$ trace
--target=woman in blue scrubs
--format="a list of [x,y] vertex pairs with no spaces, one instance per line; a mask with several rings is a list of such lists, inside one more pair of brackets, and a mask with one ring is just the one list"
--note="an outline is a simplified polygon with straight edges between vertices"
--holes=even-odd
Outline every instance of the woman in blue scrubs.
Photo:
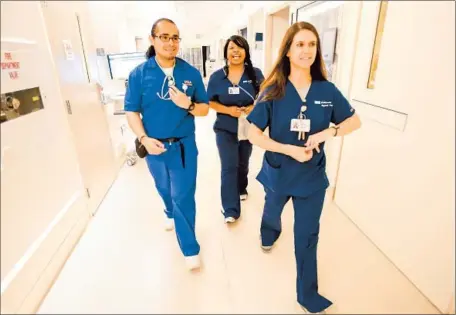
[[[326,80],[324,65],[321,53],[321,44],[317,31],[310,23],[298,22],[291,26],[286,33],[280,48],[278,60],[270,75],[263,83],[258,101],[248,117],[250,123],[249,138],[252,143],[266,150],[261,170],[257,178],[264,187],[266,194],[260,232],[263,251],[270,251],[281,234],[281,214],[284,206],[291,199],[293,203],[295,217],[294,224],[294,240],[297,271],[297,301],[306,310],[313,313],[324,312],[332,303],[318,293],[317,268],[317,247],[320,225],[319,223],[324,201],[326,189],[329,185],[325,169],[326,163],[324,149],[324,142],[333,137],[347,135],[360,127],[361,123],[353,108],[335,85]],[[268,126],[269,137],[262,133]]]
[[195,140],[195,129],[194,116],[206,116],[209,110],[207,94],[199,71],[183,60],[175,57],[179,50],[180,39],[178,30],[174,22],[168,19],[160,19],[153,24],[150,37],[151,45],[147,53],[148,60],[134,69],[129,76],[124,105],[129,125],[141,143],[149,153],[146,157],[147,164],[165,206],[166,229],[170,230],[175,226],[178,243],[188,265],[189,269],[197,269],[200,265],[199,254],[200,248],[195,235],[195,217],[196,213],[195,196],[198,152]]
[[247,128],[249,124],[245,118],[253,108],[253,104],[258,94],[260,85],[264,78],[261,70],[252,66],[248,42],[243,37],[235,35],[229,38],[224,47],[224,55],[226,66],[213,73],[209,80],[207,89],[210,107],[217,111],[217,118],[214,125],[214,130],[216,134],[216,141],[221,162],[221,195],[223,211],[226,223],[233,223],[240,217],[241,211],[240,200],[246,200],[248,195],[247,189],[248,183],[249,160],[252,152],[252,146],[247,137]]

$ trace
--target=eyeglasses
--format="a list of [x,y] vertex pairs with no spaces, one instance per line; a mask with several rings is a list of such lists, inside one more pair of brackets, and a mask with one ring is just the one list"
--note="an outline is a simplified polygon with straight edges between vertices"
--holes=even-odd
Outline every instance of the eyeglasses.
[[153,37],[158,37],[163,42],[169,42],[171,40],[175,43],[179,43],[182,39],[177,36],[170,36],[166,34],[161,34],[163,35],[153,35]]

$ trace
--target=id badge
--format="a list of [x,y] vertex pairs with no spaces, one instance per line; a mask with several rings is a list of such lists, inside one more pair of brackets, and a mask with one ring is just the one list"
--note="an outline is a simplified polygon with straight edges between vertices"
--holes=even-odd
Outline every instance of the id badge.
[[310,130],[310,120],[308,119],[293,119],[291,120],[290,131],[303,132],[309,132]]
[[239,87],[229,87],[228,92],[231,95],[236,95],[240,94],[240,90]]

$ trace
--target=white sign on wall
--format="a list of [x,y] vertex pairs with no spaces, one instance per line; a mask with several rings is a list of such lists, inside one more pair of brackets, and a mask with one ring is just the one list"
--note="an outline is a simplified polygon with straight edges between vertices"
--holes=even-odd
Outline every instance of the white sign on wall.
[[74,53],[72,45],[70,40],[63,40],[64,52],[65,52],[66,60],[74,60]]

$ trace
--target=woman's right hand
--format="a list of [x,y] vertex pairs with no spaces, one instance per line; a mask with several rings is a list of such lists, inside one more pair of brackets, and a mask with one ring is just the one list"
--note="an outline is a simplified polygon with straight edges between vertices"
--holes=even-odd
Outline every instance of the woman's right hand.
[[163,143],[153,138],[145,137],[141,140],[141,142],[144,146],[149,154],[154,155],[158,155],[166,151],[165,147]]
[[239,118],[241,116],[242,112],[243,112],[241,108],[236,106],[230,106],[229,108],[228,106],[229,113],[232,117]]
[[288,145],[287,144],[285,153],[289,156],[301,163],[309,161],[313,156],[313,150],[308,150],[307,151],[305,147],[296,146],[292,145]]

